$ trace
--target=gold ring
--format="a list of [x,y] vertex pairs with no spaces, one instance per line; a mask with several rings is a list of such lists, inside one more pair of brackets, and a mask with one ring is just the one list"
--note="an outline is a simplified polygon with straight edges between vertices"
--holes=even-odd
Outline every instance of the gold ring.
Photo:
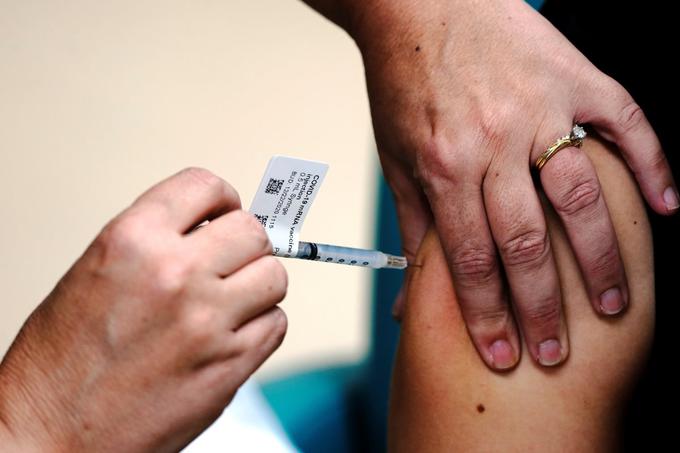
[[536,160],[535,165],[539,172],[547,162],[556,154],[563,149],[569,147],[575,147],[580,148],[587,134],[584,129],[584,128],[575,123],[570,134],[560,138],[551,146]]

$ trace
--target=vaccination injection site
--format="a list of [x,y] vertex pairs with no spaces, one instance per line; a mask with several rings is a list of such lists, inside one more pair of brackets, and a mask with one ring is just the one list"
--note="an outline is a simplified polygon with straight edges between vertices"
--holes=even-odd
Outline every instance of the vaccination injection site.
[[643,452],[676,450],[676,426],[667,409],[679,393],[674,377],[677,266],[680,198],[675,180],[680,160],[673,151],[679,85],[667,57],[678,50],[673,2],[647,4],[609,0],[371,0],[90,1],[0,0],[0,263],[0,453],[47,452],[330,453]]

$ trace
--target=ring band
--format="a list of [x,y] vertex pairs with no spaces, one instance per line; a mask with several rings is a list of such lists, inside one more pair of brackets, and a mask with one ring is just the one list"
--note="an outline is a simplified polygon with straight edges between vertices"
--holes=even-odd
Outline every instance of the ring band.
[[569,147],[575,147],[580,148],[587,134],[584,129],[584,128],[575,123],[570,134],[560,138],[551,146],[536,160],[535,165],[539,172],[547,162],[556,154],[563,149]]

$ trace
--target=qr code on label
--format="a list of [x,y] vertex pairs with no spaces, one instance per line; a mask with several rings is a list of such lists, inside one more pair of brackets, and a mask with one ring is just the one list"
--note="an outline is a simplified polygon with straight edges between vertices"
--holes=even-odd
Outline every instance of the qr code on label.
[[277,195],[280,191],[282,187],[284,180],[282,180],[270,178],[265,190],[265,193]]
[[254,215],[258,221],[262,224],[263,227],[266,227],[267,225],[268,216],[264,215],[262,215],[254,214]]

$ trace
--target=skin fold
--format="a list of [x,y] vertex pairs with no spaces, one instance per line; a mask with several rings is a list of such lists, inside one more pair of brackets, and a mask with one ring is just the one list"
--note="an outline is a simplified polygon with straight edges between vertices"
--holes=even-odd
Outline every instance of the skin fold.
[[617,235],[631,296],[629,311],[625,316],[604,320],[594,317],[582,277],[559,220],[545,203],[546,217],[555,254],[571,341],[570,357],[562,367],[546,370],[524,355],[515,370],[503,374],[490,373],[479,359],[469,338],[439,240],[435,230],[429,231],[419,251],[411,278],[402,324],[402,332],[393,377],[389,427],[390,451],[522,451],[616,451],[620,416],[652,343],[654,316],[654,297],[651,235],[643,204],[632,177],[618,156],[601,142],[587,140],[584,149],[596,167]]

